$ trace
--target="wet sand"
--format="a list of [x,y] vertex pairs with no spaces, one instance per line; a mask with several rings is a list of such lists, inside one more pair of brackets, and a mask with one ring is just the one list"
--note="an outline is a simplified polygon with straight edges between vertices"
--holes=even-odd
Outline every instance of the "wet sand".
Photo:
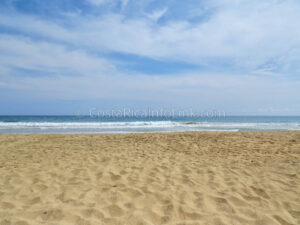
[[281,131],[279,132],[202,132],[88,135],[0,135],[0,225],[39,225],[43,224],[52,225],[62,224],[75,225],[104,225],[180,224],[235,225],[242,224],[273,225],[300,224],[300,131]]

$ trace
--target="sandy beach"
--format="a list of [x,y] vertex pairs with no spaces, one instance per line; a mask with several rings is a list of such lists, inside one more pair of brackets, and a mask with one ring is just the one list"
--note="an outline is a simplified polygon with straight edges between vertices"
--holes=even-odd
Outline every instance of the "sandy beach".
[[58,225],[140,225],[178,224],[233,225],[245,224],[268,225],[279,225],[300,224],[300,131],[282,131],[278,132],[202,132],[84,135],[0,135],[0,225]]

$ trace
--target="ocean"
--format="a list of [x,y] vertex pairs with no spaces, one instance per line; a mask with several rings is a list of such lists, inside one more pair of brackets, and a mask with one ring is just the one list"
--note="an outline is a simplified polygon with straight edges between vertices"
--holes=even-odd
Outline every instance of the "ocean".
[[125,133],[148,132],[168,132],[191,131],[268,131],[291,130],[300,130],[300,116],[241,116],[207,117],[156,117],[152,118],[142,117],[124,117],[120,118],[80,116],[0,116],[0,133],[4,134],[7,133],[11,134],[12,133]]

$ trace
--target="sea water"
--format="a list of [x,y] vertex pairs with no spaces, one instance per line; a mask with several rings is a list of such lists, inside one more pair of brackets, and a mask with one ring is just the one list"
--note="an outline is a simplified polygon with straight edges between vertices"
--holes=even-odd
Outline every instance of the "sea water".
[[120,118],[81,116],[0,116],[0,133],[124,133],[147,132],[164,132],[199,131],[266,131],[289,130],[300,130],[300,116],[236,116],[202,117],[124,117]]

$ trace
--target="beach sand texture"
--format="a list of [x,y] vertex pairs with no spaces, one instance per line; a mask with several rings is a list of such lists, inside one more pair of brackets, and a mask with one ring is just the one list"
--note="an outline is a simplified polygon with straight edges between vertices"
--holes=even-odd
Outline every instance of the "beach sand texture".
[[55,225],[59,224],[74,225],[107,225],[178,224],[237,225],[241,224],[276,225],[300,224],[300,131],[281,131],[279,132],[204,132],[84,135],[0,135],[0,225],[7,225]]

